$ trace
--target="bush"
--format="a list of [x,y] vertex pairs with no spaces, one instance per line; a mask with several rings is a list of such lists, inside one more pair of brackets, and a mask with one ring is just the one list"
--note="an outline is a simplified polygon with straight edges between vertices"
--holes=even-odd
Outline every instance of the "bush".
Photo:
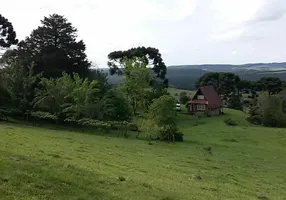
[[262,124],[262,120],[261,116],[257,115],[253,115],[255,116],[251,116],[247,118],[247,122],[248,121],[254,124],[258,125]]
[[233,119],[229,118],[230,119],[225,120],[225,124],[229,126],[236,126],[237,124]]
[[263,124],[264,126],[277,127],[285,127],[286,125],[286,115],[283,111],[283,103],[281,99],[277,96],[273,95],[274,96],[270,96],[267,94],[263,94],[258,98],[257,105],[251,108],[249,112],[250,116],[247,120],[255,124]]
[[181,104],[185,104],[183,105],[187,104],[187,103],[190,99],[190,97],[186,95],[188,94],[185,92],[181,92],[180,95],[179,99]]
[[229,100],[228,105],[229,108],[237,110],[243,110],[243,106],[239,96],[237,95],[232,95]]
[[137,125],[138,124],[132,123],[128,123],[127,125],[127,129],[130,131],[138,131],[139,129]]
[[164,127],[160,129],[160,137],[157,138],[165,141],[174,141],[172,142],[179,141],[183,141],[183,133],[179,132],[176,127]]
[[243,100],[243,104],[245,105],[249,105],[250,104],[250,100]]

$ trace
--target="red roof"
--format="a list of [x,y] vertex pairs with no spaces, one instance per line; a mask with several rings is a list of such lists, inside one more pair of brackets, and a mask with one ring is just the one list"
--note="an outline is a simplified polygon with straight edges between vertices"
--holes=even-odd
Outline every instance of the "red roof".
[[[189,103],[190,104],[203,104],[200,102],[204,101],[208,102],[208,107],[212,109],[214,109],[222,106],[223,105],[221,100],[214,88],[213,86],[203,86],[201,87],[200,87],[193,98]],[[203,95],[204,95],[205,99],[203,100],[201,100],[197,99],[197,94],[200,90]],[[199,102],[201,103],[198,103]]]

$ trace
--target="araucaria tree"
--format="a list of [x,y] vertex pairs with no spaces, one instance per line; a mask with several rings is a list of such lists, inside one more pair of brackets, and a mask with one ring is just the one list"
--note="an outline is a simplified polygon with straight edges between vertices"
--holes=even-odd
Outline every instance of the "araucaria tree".
[[0,48],[2,47],[7,48],[18,43],[18,40],[16,38],[16,32],[14,30],[12,23],[7,20],[9,19],[7,19],[0,14]]
[[123,64],[125,58],[129,59],[140,58],[144,60],[142,60],[146,65],[150,65],[153,71],[155,76],[154,77],[150,82],[150,83],[153,87],[158,86],[158,82],[159,82],[166,87],[168,86],[168,79],[166,78],[167,68],[160,54],[158,49],[150,47],[147,48],[143,47],[138,47],[136,48],[132,48],[126,51],[117,51],[111,52],[108,56],[109,60],[108,65],[110,67],[110,71],[112,75],[115,74],[123,74],[122,68],[123,68],[122,64]]
[[81,76],[87,76],[88,70],[90,66],[90,63],[87,59],[85,52],[86,47],[82,40],[77,41],[77,29],[73,27],[71,23],[63,16],[57,14],[53,14],[41,21],[42,25],[36,29],[32,31],[31,35],[24,40],[20,42],[17,52],[17,58],[24,66],[28,66],[32,62],[34,62],[34,69],[35,73],[39,73],[43,72],[43,76],[48,78],[52,77],[53,78],[60,77],[64,71],[69,74],[77,73]]
[[197,82],[197,86],[205,86],[210,85],[214,86],[214,87],[220,96],[226,100],[228,100],[232,94],[237,92],[237,86],[240,81],[240,80],[239,76],[232,73],[224,73],[211,72],[204,74]]

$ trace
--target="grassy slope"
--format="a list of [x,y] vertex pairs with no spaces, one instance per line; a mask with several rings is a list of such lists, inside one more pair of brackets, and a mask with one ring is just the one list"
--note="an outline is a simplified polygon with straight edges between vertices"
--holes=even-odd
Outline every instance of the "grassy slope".
[[168,92],[169,92],[171,96],[176,97],[174,98],[179,99],[179,96],[181,92],[186,92],[188,96],[189,95],[190,97],[194,97],[192,96],[194,95],[196,91],[189,90],[185,90],[173,88],[168,88]]
[[[185,142],[173,144],[161,142],[148,145],[143,141],[132,139],[111,138],[67,131],[52,130],[20,125],[0,124],[0,199],[125,199],[242,199],[257,199],[259,194],[263,194],[270,199],[286,199],[286,130],[251,126],[244,120],[245,113],[227,110],[225,116],[200,119],[197,123],[196,118],[188,115],[180,114],[180,127],[185,135]],[[232,127],[226,126],[223,121],[230,116],[238,122],[240,126]],[[202,148],[212,146],[212,155],[210,155]],[[121,182],[117,180],[119,176],[125,177],[127,181]]]

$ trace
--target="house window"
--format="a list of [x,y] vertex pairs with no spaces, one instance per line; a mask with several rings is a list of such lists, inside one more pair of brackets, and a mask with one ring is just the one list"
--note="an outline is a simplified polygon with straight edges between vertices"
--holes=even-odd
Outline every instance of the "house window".
[[204,95],[199,95],[198,94],[197,99],[202,100],[204,99]]
[[205,105],[199,105],[201,104],[197,105],[197,110],[205,110]]

